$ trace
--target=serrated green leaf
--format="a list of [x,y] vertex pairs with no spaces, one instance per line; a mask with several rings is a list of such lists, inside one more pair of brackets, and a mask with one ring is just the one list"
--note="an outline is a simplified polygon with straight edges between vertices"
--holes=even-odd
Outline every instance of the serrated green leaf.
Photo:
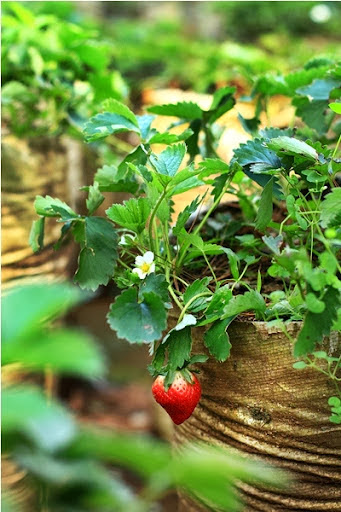
[[224,313],[224,309],[232,297],[232,292],[226,284],[217,290],[216,290],[211,300],[205,313],[206,320],[202,321],[200,325],[204,325],[213,321],[217,320],[222,317]]
[[37,252],[43,248],[44,237],[45,217],[40,217],[39,219],[32,222],[31,231],[30,230],[29,240],[29,244],[33,251],[33,252]]
[[271,178],[264,188],[262,192],[258,211],[256,219],[255,228],[259,231],[264,231],[268,225],[272,218],[273,206],[273,178]]
[[102,103],[102,107],[103,111],[104,111],[122,116],[130,121],[138,128],[139,128],[139,124],[137,119],[133,112],[125,105],[122,103],[113,98],[108,98]]
[[328,100],[330,96],[330,92],[341,85],[341,82],[330,78],[325,79],[316,79],[309,85],[296,89],[296,93],[300,95],[306,96],[310,99],[315,100]]
[[41,196],[37,196],[34,202],[34,206],[37,214],[42,216],[49,217],[61,217],[62,220],[65,221],[72,219],[78,218],[78,215],[64,202],[57,198],[53,198],[47,195],[46,197]]
[[[197,295],[203,293],[208,293],[209,291],[207,287],[212,278],[206,277],[205,278],[196,280],[190,285],[186,289],[183,297],[185,306],[190,301]],[[199,297],[193,301],[189,307],[188,311],[197,312],[205,309],[206,305],[207,297]]]
[[163,133],[155,133],[148,141],[149,144],[171,144],[179,142],[184,141],[193,135],[193,131],[190,129],[186,129],[185,131],[180,134],[175,134],[167,132]]
[[88,210],[88,214],[91,215],[95,212],[100,205],[101,205],[105,198],[104,197],[101,193],[99,189],[99,184],[95,180],[94,185],[89,186],[88,199],[86,199],[86,205]]
[[107,285],[113,274],[116,261],[118,256],[117,249],[117,234],[113,224],[104,218],[98,217],[86,217],[85,223],[84,239],[78,261],[78,269],[73,280],[78,283],[80,287],[95,291],[99,285]]
[[165,306],[163,301],[159,296],[152,292],[144,293],[143,301],[138,301],[137,290],[133,288],[130,288],[117,297],[115,301],[111,306],[107,317],[110,327],[117,332],[118,337],[127,339],[130,343],[148,343],[160,339],[162,332],[166,327],[167,319]]
[[229,357],[231,345],[228,334],[226,330],[229,324],[230,324],[234,317],[230,318],[226,318],[223,320],[217,320],[204,335],[204,342],[210,353],[212,355],[219,361],[225,361]]
[[137,198],[139,199],[132,198],[122,204],[114,204],[108,209],[106,211],[107,216],[114,222],[125,228],[133,231],[137,233],[141,233],[145,229],[147,221],[151,211],[151,208],[148,199],[144,198]]
[[113,165],[109,166],[105,164],[102,168],[98,169],[94,177],[94,182],[97,182],[99,186],[99,190],[103,192],[126,192],[134,194],[138,188],[138,184],[134,175],[131,169],[129,169],[127,165],[125,169],[119,169]]
[[190,218],[192,214],[196,211],[200,204],[201,200],[200,196],[197,196],[190,204],[186,206],[184,210],[179,213],[176,224],[173,228],[173,231],[174,235],[178,235],[185,226],[187,222]]
[[171,331],[167,339],[169,359],[168,364],[170,369],[173,370],[181,369],[183,366],[186,360],[189,360],[192,345],[191,330],[189,326],[188,326],[178,331],[174,330]]
[[320,206],[321,210],[320,223],[323,228],[332,227],[338,227],[341,223],[341,188],[335,188],[325,197]]
[[292,103],[296,108],[296,115],[301,118],[309,127],[315,130],[321,136],[326,132],[328,128],[325,117],[326,110],[328,106],[328,102],[325,100],[315,100],[311,101],[306,97],[295,97]]
[[229,317],[236,316],[243,312],[250,310],[261,312],[265,312],[266,306],[264,299],[258,292],[252,290],[247,292],[242,295],[238,295],[231,298],[228,303],[224,308],[224,316]]
[[215,93],[214,92],[212,103],[209,110],[205,115],[207,118],[209,123],[212,124],[219,118],[228,111],[232,109],[235,103],[233,95],[237,89],[234,87],[227,86],[217,90]]
[[150,157],[150,161],[151,163],[158,173],[169,177],[173,177],[177,172],[186,153],[186,145],[181,143],[169,147],[159,155],[153,154]]
[[263,236],[262,239],[267,246],[271,249],[271,251],[278,255],[280,254],[280,248],[283,241],[283,236],[279,235],[275,237],[269,236]]
[[282,136],[270,140],[267,144],[268,147],[276,151],[286,151],[288,154],[301,155],[312,160],[318,160],[318,154],[315,149],[305,142],[295,138],[286,136]]
[[321,342],[324,336],[328,336],[332,326],[337,317],[337,311],[341,304],[340,295],[340,291],[328,286],[323,298],[325,306],[323,313],[314,313],[310,311],[306,314],[303,325],[294,347],[294,356],[299,357],[313,352],[317,344]]
[[324,311],[325,307],[325,303],[317,298],[315,294],[313,293],[308,293],[305,298],[305,300],[308,310],[312,312],[313,313],[321,313]]
[[121,132],[132,131],[139,134],[140,132],[139,127],[128,118],[118,114],[107,112],[103,112],[92,117],[85,125],[83,131],[85,138],[87,142],[93,142],[107,137],[112,134]]
[[203,114],[201,108],[196,104],[192,102],[179,102],[176,104],[169,104],[153,106],[148,108],[148,111],[157,114],[167,116],[174,116],[183,119],[190,120],[201,119]]
[[142,299],[145,293],[153,292],[161,298],[164,303],[169,303],[168,284],[164,275],[162,274],[156,274],[153,272],[145,278],[140,286],[139,291],[139,298]]

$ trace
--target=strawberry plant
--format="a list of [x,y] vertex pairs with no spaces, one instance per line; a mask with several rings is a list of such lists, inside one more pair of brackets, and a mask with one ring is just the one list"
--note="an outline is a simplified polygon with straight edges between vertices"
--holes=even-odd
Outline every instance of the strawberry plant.
[[[215,92],[209,109],[204,110],[193,101],[154,106],[144,115],[136,115],[126,106],[114,99],[105,100],[100,111],[85,124],[84,135],[87,142],[95,145],[113,134],[131,132],[137,144],[118,166],[106,165],[98,170],[91,186],[86,187],[88,216],[81,216],[60,199],[49,197],[36,197],[35,208],[39,218],[32,227],[31,244],[35,251],[42,250],[45,217],[55,217],[62,226],[59,246],[70,236],[81,246],[75,280],[81,288],[93,290],[112,281],[122,290],[111,306],[107,318],[112,330],[130,343],[149,344],[152,357],[151,374],[164,376],[165,392],[170,393],[175,376],[193,362],[202,363],[208,354],[222,362],[231,354],[228,327],[235,318],[251,312],[252,318],[279,326],[290,336],[286,326],[288,322],[299,321],[302,328],[293,343],[295,357],[305,357],[318,349],[325,336],[340,329],[341,313],[340,251],[341,233],[340,159],[338,155],[339,122],[337,116],[340,94],[340,66],[326,60],[310,62],[304,69],[280,78],[267,76],[260,77],[253,92],[257,103],[254,119],[239,119],[254,138],[236,148],[230,163],[218,158],[217,148],[222,128],[219,124],[220,117],[235,106],[235,88],[225,87]],[[259,114],[269,96],[280,93],[289,95],[297,111],[292,126],[285,129],[270,127],[258,129]],[[122,204],[114,204],[106,210],[106,218],[95,215],[107,191],[127,191],[133,196]],[[175,219],[172,206],[178,195],[200,185],[207,186],[206,194],[197,194]],[[205,326],[204,341],[207,354],[192,355],[191,328]],[[152,126],[156,115],[172,116],[167,132],[159,132]],[[339,395],[339,359],[332,375]],[[168,320],[175,310],[178,319],[173,327]],[[224,204],[226,192],[236,199]]]

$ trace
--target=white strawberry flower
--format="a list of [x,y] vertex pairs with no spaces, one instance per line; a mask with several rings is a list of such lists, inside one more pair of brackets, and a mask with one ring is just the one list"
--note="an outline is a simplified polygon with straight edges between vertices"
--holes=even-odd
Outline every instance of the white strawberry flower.
[[135,267],[132,272],[138,275],[140,279],[144,279],[146,276],[155,271],[154,254],[153,252],[149,251],[148,251],[142,256],[137,256],[135,260],[136,269]]

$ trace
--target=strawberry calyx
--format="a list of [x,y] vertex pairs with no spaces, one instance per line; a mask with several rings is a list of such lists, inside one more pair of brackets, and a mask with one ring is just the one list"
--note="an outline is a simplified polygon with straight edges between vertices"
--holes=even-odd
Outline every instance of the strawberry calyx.
[[188,383],[193,384],[193,373],[199,374],[200,370],[196,368],[192,368],[192,365],[205,362],[208,358],[208,356],[203,354],[197,354],[190,357],[190,359],[184,361],[184,363],[181,367],[171,368],[169,364],[165,365],[160,368],[157,368],[152,364],[147,367],[151,375],[155,378],[160,375],[165,377],[164,384],[165,390],[168,391],[174,380],[179,373]]

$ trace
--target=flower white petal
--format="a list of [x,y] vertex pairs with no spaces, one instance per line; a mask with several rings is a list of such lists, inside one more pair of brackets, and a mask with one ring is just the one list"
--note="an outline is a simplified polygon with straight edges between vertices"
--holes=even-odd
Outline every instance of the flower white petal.
[[151,264],[154,260],[154,253],[150,251],[147,251],[144,255],[143,257],[145,262],[149,264]]
[[137,274],[140,279],[144,279],[146,277],[146,273],[142,272],[143,271],[139,268],[134,268],[132,272],[136,274]]
[[155,272],[155,263],[152,263],[150,266],[148,273],[149,274]]
[[143,265],[145,262],[144,257],[142,256],[137,256],[135,260],[135,265],[139,267]]

